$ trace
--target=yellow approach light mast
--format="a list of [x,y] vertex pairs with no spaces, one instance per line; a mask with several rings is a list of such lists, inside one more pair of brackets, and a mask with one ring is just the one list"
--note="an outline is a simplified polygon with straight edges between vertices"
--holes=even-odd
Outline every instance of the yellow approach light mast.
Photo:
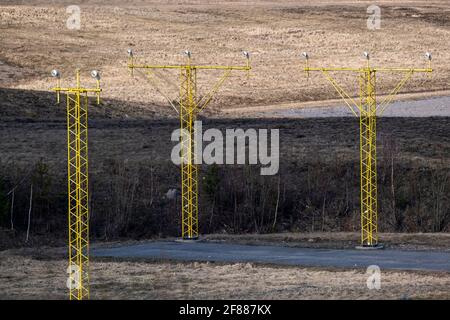
[[[432,57],[430,53],[426,53],[428,64],[428,68],[375,68],[371,67],[369,53],[364,52],[364,56],[367,62],[365,67],[357,68],[315,68],[310,66],[309,56],[305,51],[302,54],[306,62],[304,70],[309,78],[309,72],[320,72],[332,85],[339,94],[354,115],[359,117],[360,127],[360,180],[361,242],[361,247],[383,247],[378,244],[378,231],[377,222],[378,214],[377,191],[377,168],[376,145],[376,122],[377,116],[381,116],[394,97],[415,73],[426,73],[430,74],[433,70],[431,66]],[[376,88],[376,78],[378,73],[400,73],[403,77],[381,103],[377,103]],[[350,72],[356,74],[359,85],[359,98],[354,98],[339,84],[332,74],[338,72]]]
[[57,93],[57,102],[60,103],[60,92],[66,93],[67,115],[67,144],[68,188],[68,220],[69,242],[69,265],[68,269],[69,277],[67,283],[69,290],[69,296],[70,300],[78,300],[89,299],[89,199],[88,186],[89,182],[88,177],[88,93],[95,93],[98,105],[100,102],[100,76],[99,72],[95,70],[91,72],[91,76],[96,80],[96,87],[92,88],[81,87],[80,80],[80,72],[77,68],[76,73],[76,87],[61,87],[61,77],[59,71],[53,70],[51,75],[57,79],[57,86],[51,89]]
[[[128,51],[128,67],[133,76],[134,70],[144,70],[145,75],[149,81],[162,96],[169,102],[172,107],[179,115],[181,132],[181,165],[181,189],[182,193],[181,232],[182,238],[186,240],[197,240],[199,235],[198,220],[198,167],[194,160],[195,158],[194,142],[195,130],[194,123],[199,113],[209,104],[213,97],[233,71],[246,71],[248,76],[250,69],[250,57],[249,53],[244,51],[243,54],[247,61],[246,65],[242,66],[224,66],[220,65],[214,66],[192,64],[192,56],[190,51],[184,51],[184,55],[186,59],[185,64],[179,65],[150,65],[136,64],[133,52],[130,48]],[[175,69],[179,71],[179,97],[176,99],[170,99],[161,89],[155,71],[159,69]],[[197,89],[197,74],[204,71],[213,71],[211,70],[223,71],[222,75],[219,77],[206,94],[200,96],[200,94]]]

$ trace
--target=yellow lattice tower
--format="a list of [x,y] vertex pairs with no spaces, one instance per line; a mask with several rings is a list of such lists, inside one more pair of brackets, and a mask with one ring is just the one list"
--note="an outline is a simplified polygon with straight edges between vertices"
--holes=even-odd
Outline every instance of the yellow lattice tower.
[[67,283],[69,290],[69,299],[75,300],[89,299],[89,210],[88,149],[88,93],[95,93],[97,97],[97,104],[100,104],[100,78],[99,73],[95,70],[91,72],[91,76],[96,80],[96,88],[85,88],[80,86],[80,71],[76,69],[76,87],[61,87],[60,73],[56,70],[52,70],[52,76],[57,78],[57,86],[51,90],[57,92],[57,102],[60,103],[60,92],[66,93],[67,115],[67,150],[68,172],[68,221],[69,243],[69,265],[68,269],[69,277]]
[[[127,50],[129,55],[128,66],[132,74],[135,69],[145,69],[147,78],[160,94],[164,96],[179,115],[181,132],[181,184],[182,194],[181,235],[183,239],[197,239],[199,234],[198,227],[198,166],[195,162],[194,138],[195,134],[195,128],[194,123],[200,111],[206,107],[222,85],[226,79],[230,76],[232,71],[245,71],[249,72],[251,70],[249,52],[242,52],[247,60],[246,66],[217,66],[195,65],[191,64],[191,52],[185,50],[186,63],[182,65],[145,65],[135,64],[133,53],[131,49]],[[180,90],[178,99],[171,99],[159,88],[158,81],[153,70],[157,69],[178,69],[180,73],[179,76],[179,82]],[[200,98],[197,89],[197,73],[206,70],[222,70],[223,73],[207,93]],[[177,106],[172,102],[178,100]]]
[[[378,232],[377,223],[378,219],[377,186],[376,127],[377,116],[381,115],[394,97],[411,77],[415,73],[423,72],[430,73],[433,71],[431,67],[431,53],[425,53],[428,60],[428,68],[374,68],[370,66],[369,54],[365,51],[364,55],[367,61],[366,67],[358,68],[311,68],[309,62],[309,57],[307,53],[303,52],[306,63],[304,70],[309,76],[309,72],[314,71],[321,72],[324,76],[332,85],[355,116],[359,117],[360,127],[360,170],[361,188],[360,192],[361,228],[361,245],[364,247],[378,247]],[[403,78],[399,81],[395,87],[384,99],[380,104],[377,104],[376,83],[376,77],[379,72],[398,73],[403,74]],[[331,72],[350,72],[354,73],[358,76],[359,88],[359,100],[354,99],[344,88],[337,83]]]

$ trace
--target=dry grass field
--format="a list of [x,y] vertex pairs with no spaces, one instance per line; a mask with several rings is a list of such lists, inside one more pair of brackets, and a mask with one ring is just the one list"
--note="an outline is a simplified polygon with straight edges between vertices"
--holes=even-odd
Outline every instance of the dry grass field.
[[[312,268],[282,267],[248,264],[182,263],[167,262],[95,260],[91,264],[91,294],[93,299],[398,299],[449,299],[450,274],[444,273],[387,271],[381,273],[381,290],[369,290],[366,285],[367,276],[365,270],[319,269]],[[61,257],[62,249],[48,256],[52,249],[42,248],[39,253],[33,250],[13,250],[0,252],[0,299],[67,299],[66,278],[65,270],[67,266],[66,260]]]
[[[356,119],[348,118],[294,119],[285,119],[281,124],[279,119],[224,119],[204,118],[203,129],[216,128],[224,132],[226,128],[278,128],[280,132],[280,171],[288,175],[292,166],[302,166],[319,161],[326,163],[358,161],[358,123]],[[107,169],[108,161],[114,159],[126,162],[129,167],[141,163],[146,163],[152,166],[168,167],[176,181],[178,172],[177,167],[171,163],[170,157],[171,149],[177,142],[170,142],[170,134],[179,125],[176,120],[98,120],[94,118],[90,123],[90,172],[94,177]],[[411,168],[431,167],[450,168],[449,117],[424,119],[418,118],[387,118],[379,121],[380,143],[380,165],[388,161],[383,152],[383,144],[394,141],[398,149],[395,156],[398,162]],[[0,135],[5,138],[0,141],[2,156],[0,164],[7,166],[14,164],[19,167],[24,167],[41,159],[50,166],[50,170],[59,177],[65,176],[66,155],[65,150],[65,122],[60,120],[46,121],[18,120],[8,120],[0,123]]]
[[[166,101],[140,76],[131,79],[126,69],[127,48],[134,48],[137,61],[156,64],[178,64],[183,62],[182,50],[192,50],[194,62],[200,64],[245,64],[241,50],[251,51],[253,70],[249,79],[243,74],[234,74],[210,108],[217,113],[221,110],[331,99],[339,97],[320,75],[313,75],[308,83],[301,69],[304,63],[300,58],[300,51],[310,52],[313,66],[345,66],[356,67],[364,64],[362,51],[371,51],[373,65],[413,67],[425,67],[424,52],[433,51],[435,72],[431,80],[420,74],[402,91],[410,92],[448,91],[450,82],[448,41],[450,33],[450,4],[445,0],[423,1],[381,1],[381,30],[367,29],[367,8],[373,2],[333,0],[322,1],[194,1],[83,1],[81,7],[81,30],[69,30],[66,26],[68,1],[2,1],[0,13],[0,87],[47,91],[54,83],[48,76],[51,68],[60,68],[67,82],[73,79],[74,68],[81,67],[89,83],[88,71],[97,67],[103,74],[104,98],[130,103],[161,115],[174,116]],[[165,85],[170,96],[175,98],[177,94],[177,74],[161,72],[167,81]],[[398,77],[387,74],[378,78],[380,93],[390,91]],[[216,72],[199,74],[200,87],[204,90],[219,76]],[[355,87],[354,75],[342,75],[342,83],[350,88]]]

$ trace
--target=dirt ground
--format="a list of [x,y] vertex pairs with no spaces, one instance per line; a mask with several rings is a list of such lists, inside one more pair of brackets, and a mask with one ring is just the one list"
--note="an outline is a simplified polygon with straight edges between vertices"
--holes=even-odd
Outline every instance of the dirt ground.
[[[327,270],[311,268],[279,267],[250,264],[180,263],[156,261],[114,261],[93,259],[91,263],[91,299],[98,299],[450,299],[450,275],[446,273],[438,273],[387,271],[381,272],[381,290],[369,290],[366,283],[368,276],[364,270]],[[67,299],[66,278],[66,260],[61,258],[61,250],[56,254],[48,254],[55,249],[41,248],[39,252],[27,250],[12,250],[0,252],[0,299]]]
[[[162,97],[140,76],[130,77],[126,68],[126,48],[134,48],[137,62],[160,64],[178,64],[183,61],[182,50],[192,50],[194,63],[203,64],[241,65],[246,63],[240,52],[245,49],[251,52],[253,70],[249,79],[243,74],[235,73],[211,105],[211,111],[234,109],[339,98],[332,87],[326,84],[321,75],[312,75],[308,83],[301,69],[303,62],[299,56],[302,51],[309,52],[313,66],[361,66],[365,63],[361,55],[363,51],[371,52],[373,65],[388,66],[425,67],[424,51],[433,51],[435,72],[431,79],[419,74],[402,92],[424,92],[448,90],[450,81],[449,64],[450,54],[447,47],[450,31],[450,4],[445,0],[425,1],[381,1],[381,30],[367,29],[367,9],[372,1],[347,1],[339,0],[317,1],[218,1],[83,1],[81,8],[81,30],[70,30],[65,25],[70,15],[65,8],[73,3],[69,1],[2,1],[0,13],[0,87],[47,91],[55,82],[48,77],[51,68],[59,68],[63,73],[64,83],[70,82],[76,67],[82,67],[85,84],[92,84],[87,72],[95,67],[101,71],[105,98],[129,103],[134,102],[159,115],[175,115]],[[162,72],[163,84],[167,93],[172,99],[178,95],[177,73]],[[401,77],[388,74],[378,76],[379,94],[388,92]],[[205,73],[200,72],[198,78],[200,91],[205,92],[219,76],[217,72]],[[346,74],[340,80],[352,93],[355,81],[354,75]]]

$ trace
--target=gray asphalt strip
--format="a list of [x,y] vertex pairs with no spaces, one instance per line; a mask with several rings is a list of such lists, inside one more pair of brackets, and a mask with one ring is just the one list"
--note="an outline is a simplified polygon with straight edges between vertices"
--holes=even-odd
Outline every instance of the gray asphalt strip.
[[99,257],[135,258],[144,258],[165,260],[196,261],[226,262],[232,263],[247,262],[303,266],[349,268],[365,268],[371,265],[376,265],[383,269],[410,270],[437,271],[445,271],[450,272],[450,252],[385,250],[374,250],[366,251],[356,250],[293,248],[294,247],[241,245],[220,243],[191,243],[159,241],[136,245],[127,245],[108,248],[92,248],[91,255]]

